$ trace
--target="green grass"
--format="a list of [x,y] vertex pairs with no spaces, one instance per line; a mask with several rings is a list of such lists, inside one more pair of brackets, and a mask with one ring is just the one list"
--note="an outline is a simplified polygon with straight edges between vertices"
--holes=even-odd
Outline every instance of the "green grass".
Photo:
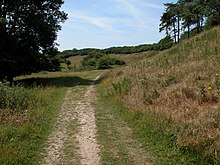
[[[0,142],[1,146],[0,155],[0,164],[5,164],[3,165],[10,164],[37,164],[40,155],[39,154],[43,146],[43,143],[46,139],[48,135],[51,130],[52,123],[53,123],[59,111],[65,91],[65,88],[60,88],[40,89],[39,87],[38,92],[40,92],[41,98],[42,100],[40,104],[32,109],[28,109],[28,114],[27,120],[22,123],[15,123],[18,121],[11,121],[3,124],[1,121],[0,128]],[[18,114],[21,115],[23,114]]]
[[98,98],[94,105],[96,109],[95,115],[96,117],[96,123],[98,130],[98,135],[97,140],[101,147],[101,158],[102,164],[109,165],[109,164],[116,165],[127,164],[125,165],[139,164],[143,164],[143,162],[147,163],[152,161],[152,158],[148,152],[144,150],[140,144],[133,136],[132,132],[125,121],[122,115],[117,113],[118,108],[120,108],[112,99],[106,96],[106,90],[98,86]]

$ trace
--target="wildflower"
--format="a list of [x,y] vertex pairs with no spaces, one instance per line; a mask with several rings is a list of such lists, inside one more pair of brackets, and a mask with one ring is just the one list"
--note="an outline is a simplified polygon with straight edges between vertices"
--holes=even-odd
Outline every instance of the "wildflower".
[[212,90],[212,87],[210,86],[209,85],[208,90]]
[[218,74],[217,72],[215,75],[216,77],[220,75]]

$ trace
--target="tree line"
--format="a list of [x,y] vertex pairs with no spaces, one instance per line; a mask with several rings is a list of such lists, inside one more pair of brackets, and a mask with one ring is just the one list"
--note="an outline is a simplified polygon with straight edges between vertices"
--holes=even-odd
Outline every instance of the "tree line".
[[165,31],[167,35],[172,37],[175,43],[179,42],[181,38],[187,37],[188,38],[193,35],[197,34],[201,32],[205,29],[208,29],[214,26],[216,26],[220,24],[220,1],[218,0],[178,0],[177,3],[168,3],[164,4],[165,6],[165,11],[161,17],[160,29],[159,30],[160,32]]
[[58,59],[54,57],[57,53],[57,50],[55,41],[57,37],[57,33],[61,28],[60,23],[65,21],[67,18],[67,14],[60,10],[63,0],[5,0],[0,0],[0,81],[6,78],[11,82],[15,76],[39,71],[44,70],[55,70],[59,69],[60,64]]
[[58,53],[58,56],[62,58],[67,58],[72,56],[76,56],[80,55],[81,56],[88,55],[96,53],[113,54],[126,54],[139,53],[145,51],[162,51],[162,50],[170,48],[173,44],[173,40],[170,36],[166,36],[166,37],[162,39],[157,43],[150,44],[146,44],[135,46],[128,46],[116,47],[112,47],[104,49],[89,48],[79,49],[66,50],[63,51]]

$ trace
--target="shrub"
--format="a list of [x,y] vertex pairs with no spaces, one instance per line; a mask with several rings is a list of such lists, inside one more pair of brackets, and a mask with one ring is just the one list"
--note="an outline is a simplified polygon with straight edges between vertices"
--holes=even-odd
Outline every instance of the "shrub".
[[3,109],[20,110],[24,110],[28,108],[29,106],[33,106],[37,104],[38,100],[34,91],[34,89],[27,89],[23,87],[18,86],[10,87],[6,85],[2,84],[0,84],[0,108]]
[[131,80],[129,79],[124,78],[121,82],[116,83],[112,83],[112,86],[115,92],[120,95],[124,95],[127,91],[131,83]]
[[95,69],[93,68],[98,69],[107,69],[111,67],[111,65],[123,65],[126,63],[122,60],[116,59],[115,58],[111,58],[107,55],[102,53],[93,53],[95,54],[91,54],[87,56],[81,61],[82,67],[82,68],[86,68],[83,70],[87,70],[88,68]]

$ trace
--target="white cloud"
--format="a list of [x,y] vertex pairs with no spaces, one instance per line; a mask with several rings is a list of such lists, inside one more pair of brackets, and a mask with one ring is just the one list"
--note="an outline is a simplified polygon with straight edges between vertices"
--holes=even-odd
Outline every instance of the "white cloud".
[[135,45],[141,43],[153,42],[158,40],[162,36],[158,32],[159,18],[163,8],[163,5],[158,5],[152,0],[151,2],[147,0],[107,0],[103,1],[95,0],[83,1],[73,0],[69,0],[69,4],[67,5],[65,10],[68,14],[69,19],[63,24],[63,31],[59,33],[58,39],[61,44],[60,49],[68,48],[75,47],[79,48],[86,47],[105,47],[121,45]]
[[129,1],[127,0],[116,0],[114,1],[120,5],[122,5],[121,8],[122,9],[124,10],[133,17],[133,24],[137,24],[139,27],[143,27],[144,26],[143,21],[143,12],[135,5]]
[[159,9],[164,10],[164,6],[160,5],[159,5],[148,3],[143,2],[143,5],[147,7],[155,9]]
[[144,10],[145,6],[146,8],[157,9],[163,9],[163,6],[150,3],[146,3],[145,1],[139,0],[137,4],[137,1],[135,0],[115,0],[115,2],[119,5],[121,10],[122,10],[126,13],[130,15],[131,18],[127,21],[127,25],[131,27],[136,27],[137,30],[141,30],[145,29],[150,25],[149,22],[152,24],[157,23],[159,23],[158,22],[157,18],[150,17],[147,12],[148,11]]
[[112,28],[112,24],[111,21],[112,23],[111,19],[110,19],[106,17],[96,17],[88,16],[90,15],[85,13],[79,12],[68,12],[69,18],[71,19],[75,19],[80,20],[86,23],[91,24],[100,28],[104,29],[108,29]]
[[137,1],[136,0],[132,0],[133,3],[135,3],[140,6],[149,8],[154,9],[158,9],[163,10],[164,8],[163,4],[160,4],[160,5],[152,3],[146,2],[146,0],[139,0],[137,4]]

